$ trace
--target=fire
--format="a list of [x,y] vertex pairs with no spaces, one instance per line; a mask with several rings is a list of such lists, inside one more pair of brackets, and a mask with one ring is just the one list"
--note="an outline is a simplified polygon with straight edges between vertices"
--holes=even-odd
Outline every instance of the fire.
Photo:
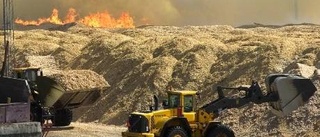
[[47,18],[40,18],[37,20],[27,21],[17,18],[15,21],[15,23],[23,25],[36,25],[36,26],[40,25],[44,23],[49,23],[61,25],[74,22],[81,23],[87,26],[93,27],[112,28],[135,28],[133,18],[128,14],[130,13],[123,12],[119,18],[117,19],[111,16],[107,11],[94,13],[84,17],[77,20],[78,15],[75,9],[71,8],[70,8],[64,20],[62,21],[59,17],[59,12],[57,9],[53,9],[51,16]]
[[95,27],[112,28],[132,28],[134,27],[133,22],[133,20],[128,13],[122,13],[120,17],[117,19],[113,18],[107,11],[103,12],[99,12],[94,14],[91,14],[87,16],[80,20],[78,21],[88,26]]
[[48,18],[40,18],[36,21],[25,21],[21,19],[19,19],[19,18],[15,20],[15,23],[25,25],[40,25],[44,23],[47,23],[60,24],[60,25],[64,23],[59,19],[58,11],[57,9],[53,9],[51,16]]
[[68,13],[66,17],[65,16],[64,24],[67,23],[76,22],[76,20],[77,14],[75,9],[71,8],[68,10]]

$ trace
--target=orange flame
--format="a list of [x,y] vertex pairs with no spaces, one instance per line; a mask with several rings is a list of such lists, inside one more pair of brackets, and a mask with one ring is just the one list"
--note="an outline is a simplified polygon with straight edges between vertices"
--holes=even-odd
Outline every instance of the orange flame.
[[66,17],[65,16],[64,24],[69,23],[76,22],[76,20],[77,14],[75,9],[71,8],[68,10],[68,13]]
[[103,12],[98,12],[84,17],[84,18],[77,20],[78,15],[75,9],[71,8],[70,8],[64,20],[63,21],[59,18],[58,11],[57,9],[53,9],[51,16],[48,18],[40,18],[37,20],[29,21],[25,21],[21,19],[17,18],[15,21],[15,23],[23,25],[36,25],[36,26],[40,25],[44,23],[49,23],[61,25],[74,22],[81,23],[87,26],[93,27],[114,28],[135,28],[133,18],[129,15],[130,14],[125,12],[121,14],[121,16],[117,19],[111,16],[107,11]]
[[116,19],[111,16],[107,11],[100,13],[100,12],[93,14],[91,14],[87,16],[80,20],[78,21],[88,26],[95,27],[113,28],[132,28],[134,27],[133,22],[133,20],[128,13],[122,13],[118,20]]

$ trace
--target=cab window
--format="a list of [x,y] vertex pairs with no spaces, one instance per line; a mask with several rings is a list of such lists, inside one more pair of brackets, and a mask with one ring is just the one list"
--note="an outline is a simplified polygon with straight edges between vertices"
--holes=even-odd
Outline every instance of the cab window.
[[175,108],[179,106],[180,105],[180,101],[179,96],[180,95],[173,94],[169,95],[169,107],[171,108]]
[[191,95],[187,95],[185,96],[184,97],[184,112],[192,112],[193,110],[193,96]]
[[28,70],[27,72],[26,70],[25,77],[28,81],[36,81],[37,73],[36,71],[32,70]]

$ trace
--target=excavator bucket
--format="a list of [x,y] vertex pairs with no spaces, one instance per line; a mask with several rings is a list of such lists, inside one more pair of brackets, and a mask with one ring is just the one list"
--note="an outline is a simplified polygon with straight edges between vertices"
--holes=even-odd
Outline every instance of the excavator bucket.
[[317,90],[315,86],[310,79],[295,75],[283,74],[271,74],[273,75],[269,75],[266,79],[266,85],[268,93],[276,93],[280,99],[276,102],[274,102],[270,103],[272,110],[272,112],[278,116],[283,116],[287,115],[301,106],[308,102],[308,101],[315,92]]
[[100,96],[101,92],[109,86],[102,76],[98,75],[91,71],[87,70],[78,70],[76,71],[69,71],[62,73],[49,76],[41,76],[37,77],[37,82],[36,80],[37,85],[38,93],[37,97],[42,103],[44,107],[53,107],[57,109],[64,108],[76,108],[82,106],[90,105],[94,103]]

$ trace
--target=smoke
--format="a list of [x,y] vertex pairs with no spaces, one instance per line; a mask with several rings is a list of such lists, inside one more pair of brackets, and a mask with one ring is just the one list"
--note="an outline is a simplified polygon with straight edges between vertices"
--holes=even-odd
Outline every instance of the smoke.
[[240,25],[256,23],[271,24],[277,24],[300,23],[305,22],[316,23],[320,23],[320,14],[316,14],[320,12],[319,4],[320,6],[320,1],[310,0],[200,0],[179,0],[174,2],[175,8],[180,10],[180,24],[186,24],[184,23],[201,25],[218,24]]
[[95,12],[107,11],[116,18],[123,12],[129,12],[138,26],[146,22],[150,24],[161,25],[208,25],[225,24],[237,26],[240,25],[256,23],[269,24],[277,24],[300,23],[304,22],[320,24],[320,9],[318,6],[320,2],[319,0],[157,0],[159,1],[151,0],[14,0],[15,6],[15,16],[25,20],[34,19],[41,17],[49,17],[53,8],[57,8],[60,12],[61,19],[64,17],[68,9],[72,7],[76,9],[80,17],[82,17]]

